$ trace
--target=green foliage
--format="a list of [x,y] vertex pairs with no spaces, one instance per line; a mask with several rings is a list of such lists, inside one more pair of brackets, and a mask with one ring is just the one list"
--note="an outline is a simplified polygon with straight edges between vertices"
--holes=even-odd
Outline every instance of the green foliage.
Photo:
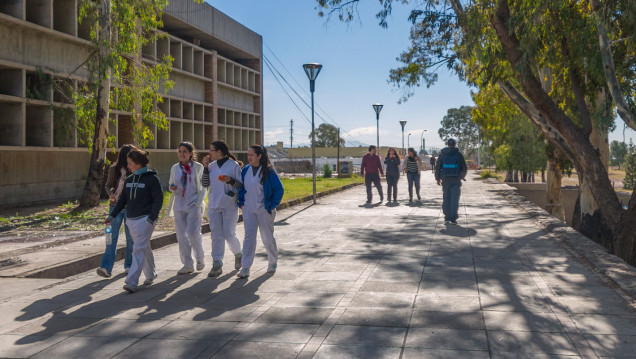
[[[315,132],[315,139],[316,147],[337,147],[339,142],[341,147],[345,145],[345,140],[341,138],[338,138],[338,128],[330,124],[324,123],[319,125]],[[312,136],[311,132],[308,136],[310,140]]]
[[481,179],[494,178],[498,178],[498,176],[495,171],[486,170],[485,171],[481,171],[480,176]]
[[330,165],[328,164],[324,164],[323,167],[323,178],[331,178],[333,172]]
[[467,157],[471,156],[475,152],[478,147],[479,139],[479,126],[471,118],[471,106],[462,106],[459,108],[453,108],[449,109],[441,122],[441,127],[438,131],[440,138],[445,141],[449,138],[454,138],[457,142],[457,146],[462,153]]
[[623,185],[625,189],[630,190],[636,190],[636,147],[630,141],[628,152],[625,156],[624,166],[625,176],[623,180]]
[[612,141],[610,145],[610,165],[614,166],[618,166],[619,170],[621,165],[625,162],[625,158],[628,153],[628,145],[624,142]]

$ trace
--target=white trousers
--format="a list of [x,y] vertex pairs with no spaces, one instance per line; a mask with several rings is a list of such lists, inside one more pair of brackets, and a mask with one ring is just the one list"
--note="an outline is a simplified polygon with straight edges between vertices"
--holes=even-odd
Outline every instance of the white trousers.
[[236,255],[241,252],[241,247],[240,242],[236,234],[236,227],[238,219],[238,209],[208,209],[208,216],[211,232],[212,246],[212,257],[214,261],[223,261],[225,250],[225,242],[227,242],[232,253]]
[[256,247],[256,242],[257,230],[260,230],[261,239],[268,255],[268,261],[270,265],[276,264],[278,257],[277,245],[274,236],[274,222],[276,214],[274,209],[270,215],[264,208],[255,212],[250,211],[243,207],[243,217],[245,232],[245,236],[243,245],[242,268],[249,269],[253,263]]
[[179,246],[180,258],[183,265],[188,268],[195,268],[191,254],[193,251],[196,262],[204,262],[204,252],[202,244],[201,224],[202,220],[202,207],[193,206],[184,211],[174,211],[175,227],[176,235]]
[[144,216],[136,219],[127,219],[129,230],[134,243],[132,257],[132,264],[126,280],[126,284],[137,286],[142,271],[147,279],[156,277],[154,258],[150,245],[150,240],[155,226],[147,221],[148,216]]

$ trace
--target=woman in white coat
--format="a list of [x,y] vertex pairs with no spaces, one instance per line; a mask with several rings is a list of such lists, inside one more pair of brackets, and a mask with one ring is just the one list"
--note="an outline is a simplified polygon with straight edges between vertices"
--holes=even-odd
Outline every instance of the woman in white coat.
[[261,239],[266,250],[268,258],[268,266],[267,273],[275,273],[277,266],[278,252],[274,234],[274,222],[276,214],[276,208],[280,203],[285,192],[280,178],[271,166],[266,149],[258,144],[248,148],[248,164],[242,169],[242,178],[243,186],[239,191],[239,205],[242,209],[245,233],[243,248],[242,270],[236,275],[240,278],[247,278],[250,273],[250,268],[253,262],[255,253],[257,231],[260,231]]
[[208,277],[218,277],[222,272],[223,260],[225,252],[225,241],[229,247],[235,258],[234,266],[236,270],[240,269],[242,256],[240,242],[236,234],[236,227],[238,219],[237,191],[242,185],[240,180],[241,174],[241,168],[237,162],[235,156],[230,153],[228,146],[223,140],[211,142],[210,149],[210,155],[205,157],[202,162],[204,166],[202,181],[204,187],[209,187],[208,198],[208,216],[211,232],[213,267],[209,273]]
[[180,275],[193,273],[195,268],[192,256],[193,251],[196,262],[196,270],[200,271],[205,267],[202,240],[201,227],[203,208],[203,203],[206,191],[201,182],[204,166],[196,161],[196,151],[191,142],[182,142],[178,147],[177,156],[180,162],[171,167],[169,183],[172,197],[168,211],[174,210],[176,235],[179,246],[180,257],[183,267],[176,273]]

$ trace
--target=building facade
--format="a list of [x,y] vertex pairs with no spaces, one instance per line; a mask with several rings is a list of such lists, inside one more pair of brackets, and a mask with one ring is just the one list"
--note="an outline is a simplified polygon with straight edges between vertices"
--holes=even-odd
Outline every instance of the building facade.
[[[93,51],[88,24],[78,22],[78,11],[81,0],[1,0],[0,8],[0,206],[72,199],[81,197],[89,163],[89,151],[76,132],[71,95],[79,82],[85,81],[87,74],[82,65]],[[174,85],[159,106],[170,122],[167,130],[152,129],[154,138],[147,147],[151,154],[151,167],[157,169],[163,184],[167,185],[169,167],[177,161],[176,148],[181,141],[191,141],[200,152],[205,153],[213,140],[222,139],[228,143],[231,151],[243,157],[251,144],[263,142],[262,40],[260,36],[209,5],[196,3],[192,0],[172,0],[164,12],[162,32],[167,35],[148,43],[142,50],[143,61],[151,64],[169,54],[174,58],[171,76]],[[119,111],[110,111],[109,132],[117,137],[115,148],[133,142],[131,113]],[[42,78],[54,79],[54,87]]]

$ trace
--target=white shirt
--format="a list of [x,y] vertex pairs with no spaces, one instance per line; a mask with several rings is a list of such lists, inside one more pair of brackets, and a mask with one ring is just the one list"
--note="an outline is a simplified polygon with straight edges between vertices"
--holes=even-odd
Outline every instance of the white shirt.
[[181,179],[183,175],[184,171],[182,167],[178,166],[176,170],[176,177],[175,179],[177,187],[177,190],[173,192],[173,196],[175,196],[174,207],[174,211],[185,211],[196,204],[199,197],[199,193],[197,187],[197,182],[193,176],[195,174],[195,170],[191,162],[191,173],[187,175],[187,183],[184,195],[183,190]]
[[[208,209],[234,209],[238,208],[237,200],[238,190],[232,186],[222,181],[218,180],[219,175],[223,175],[228,176],[238,181],[241,181],[241,168],[235,161],[230,158],[225,161],[220,168],[216,160],[208,165],[210,185],[208,196]],[[233,197],[226,194],[230,192],[235,192]]]
[[259,212],[264,210],[264,191],[263,186],[260,182],[261,176],[261,168],[259,167],[256,174],[253,173],[253,168],[250,168],[245,172],[244,185],[245,192],[243,211]]

